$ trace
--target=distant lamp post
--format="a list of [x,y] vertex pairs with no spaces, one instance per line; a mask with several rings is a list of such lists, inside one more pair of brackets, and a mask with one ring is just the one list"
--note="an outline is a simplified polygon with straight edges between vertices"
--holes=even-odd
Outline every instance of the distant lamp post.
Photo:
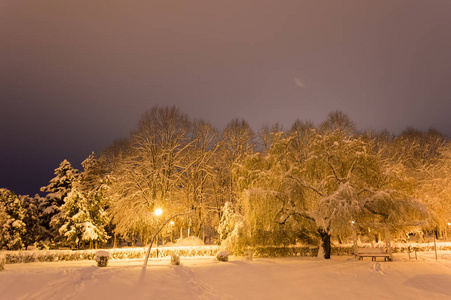
[[357,236],[357,232],[355,226],[354,228],[355,221],[353,220],[350,221],[351,224],[353,239],[354,253],[357,254],[358,243]]
[[175,223],[174,221],[170,221],[171,231],[171,242],[175,241],[174,240],[174,236],[173,231],[174,233],[174,227]]

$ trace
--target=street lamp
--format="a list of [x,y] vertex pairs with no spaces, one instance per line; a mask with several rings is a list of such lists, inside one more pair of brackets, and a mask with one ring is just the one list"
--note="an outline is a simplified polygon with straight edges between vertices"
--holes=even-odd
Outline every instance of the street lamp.
[[[174,214],[161,224],[161,225],[157,230],[154,237],[152,238],[144,260],[144,264],[141,272],[140,281],[142,281],[145,275],[146,268],[148,260],[154,239],[157,234],[163,229],[165,225],[169,223],[173,218],[184,215],[191,214],[190,210],[189,212],[179,213]],[[158,209],[159,215],[161,215],[162,211],[161,209]],[[156,213],[157,209],[155,212]]]
[[157,217],[161,215],[163,212],[164,211],[160,208],[156,208],[154,212]]
[[[156,208],[154,212],[157,218],[158,221],[158,217],[163,213],[163,210],[160,208]],[[156,236],[156,247],[158,247],[158,233]],[[158,256],[158,249],[157,251],[157,258]]]
[[170,222],[171,228],[171,242],[175,241],[174,240],[174,236],[173,231],[174,233],[174,228],[175,222],[171,220]]

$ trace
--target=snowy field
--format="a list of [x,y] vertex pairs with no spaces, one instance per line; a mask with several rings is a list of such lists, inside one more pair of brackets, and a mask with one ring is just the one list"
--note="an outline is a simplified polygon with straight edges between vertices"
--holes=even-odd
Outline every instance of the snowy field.
[[257,258],[251,261],[240,258],[231,257],[229,262],[219,262],[212,257],[181,258],[181,266],[171,266],[168,259],[150,259],[145,274],[142,273],[143,260],[110,260],[107,268],[98,268],[94,261],[83,261],[17,264],[8,264],[3,272],[0,272],[0,300],[13,299],[451,299],[451,251],[439,251],[439,260],[435,261],[434,252],[418,252],[418,260],[408,258],[407,254],[396,254],[393,262],[373,262],[367,257],[363,262],[350,257],[333,257],[328,261],[316,258],[300,257],[278,258]]

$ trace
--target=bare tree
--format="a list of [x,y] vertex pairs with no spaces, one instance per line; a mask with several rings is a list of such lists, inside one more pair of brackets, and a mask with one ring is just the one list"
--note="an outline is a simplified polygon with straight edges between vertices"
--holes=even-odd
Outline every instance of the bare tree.
[[222,133],[222,137],[218,153],[221,159],[220,164],[218,167],[218,171],[222,173],[220,176],[221,182],[221,188],[224,188],[225,201],[236,202],[237,199],[236,194],[240,188],[237,186],[237,177],[240,175],[236,173],[237,168],[245,157],[252,154],[255,148],[255,134],[249,124],[244,120],[234,119],[225,127]]
[[181,198],[185,199],[184,205],[187,210],[191,210],[194,212],[188,216],[192,226],[194,235],[200,235],[205,233],[205,225],[210,226],[207,222],[212,222],[211,214],[216,212],[213,184],[214,184],[215,176],[213,161],[216,157],[216,152],[218,148],[218,131],[212,127],[211,124],[204,121],[194,121],[191,142],[186,156],[184,156],[184,163],[187,170],[183,173],[182,180]]
[[145,243],[149,237],[151,228],[156,221],[152,213],[156,207],[161,207],[169,213],[182,209],[180,201],[175,195],[182,181],[181,178],[187,169],[184,156],[188,153],[188,148],[190,144],[190,137],[191,123],[187,115],[183,114],[175,107],[155,107],[143,114],[136,129],[130,136],[130,148],[126,156],[121,159],[115,166],[112,173],[113,177],[113,183],[111,187],[111,199],[110,211],[118,233],[125,234],[131,232],[132,236],[140,235]]

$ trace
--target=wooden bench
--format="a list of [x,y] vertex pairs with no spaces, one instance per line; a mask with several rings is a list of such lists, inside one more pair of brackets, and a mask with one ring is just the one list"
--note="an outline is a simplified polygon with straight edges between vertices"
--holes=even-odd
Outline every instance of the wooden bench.
[[388,258],[389,262],[391,259],[390,255],[388,253],[387,254],[383,248],[357,248],[357,251],[356,256],[360,259],[358,260],[363,260],[364,257],[371,257],[372,259],[372,261],[376,261],[376,258],[379,257],[383,257],[386,262]]

